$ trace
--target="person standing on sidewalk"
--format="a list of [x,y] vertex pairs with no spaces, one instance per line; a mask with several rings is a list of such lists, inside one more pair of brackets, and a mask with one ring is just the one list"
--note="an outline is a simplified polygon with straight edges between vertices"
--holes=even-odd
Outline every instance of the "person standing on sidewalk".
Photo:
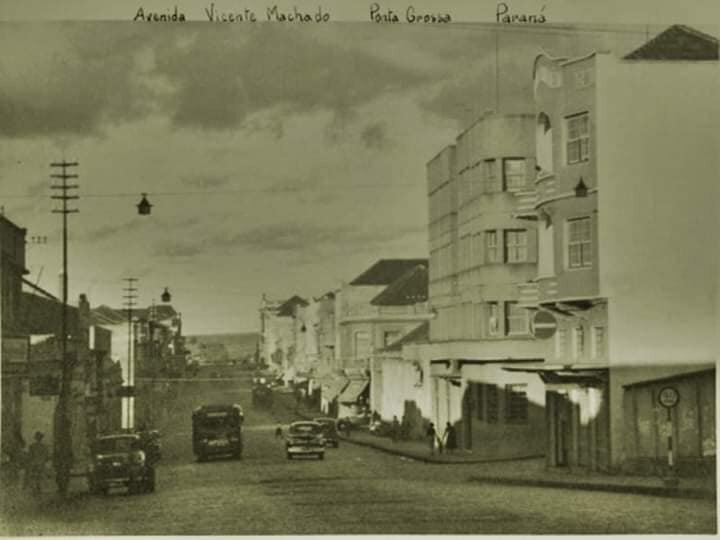
[[435,450],[435,443],[437,436],[435,428],[434,423],[431,422],[427,429],[426,434],[429,440],[430,448],[430,454],[433,455]]
[[446,450],[448,454],[452,454],[457,447],[457,437],[455,429],[450,422],[447,422],[445,431],[444,436],[444,445]]
[[42,441],[45,436],[39,431],[35,433],[35,441],[28,447],[27,464],[27,472],[28,486],[34,495],[41,493],[46,464],[49,459],[49,451],[47,447]]
[[391,436],[393,443],[397,442],[400,430],[400,424],[396,415],[394,415],[393,418],[391,429]]

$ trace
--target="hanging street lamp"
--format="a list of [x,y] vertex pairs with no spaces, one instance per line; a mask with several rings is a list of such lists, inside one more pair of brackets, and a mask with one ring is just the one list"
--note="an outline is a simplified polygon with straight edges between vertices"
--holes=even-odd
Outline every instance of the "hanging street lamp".
[[137,205],[139,215],[147,215],[151,214],[151,209],[153,205],[147,200],[147,193],[142,193],[142,197],[141,201]]
[[165,286],[164,291],[161,295],[161,299],[163,303],[168,303],[170,302],[172,298],[171,294],[168,289],[169,288]]

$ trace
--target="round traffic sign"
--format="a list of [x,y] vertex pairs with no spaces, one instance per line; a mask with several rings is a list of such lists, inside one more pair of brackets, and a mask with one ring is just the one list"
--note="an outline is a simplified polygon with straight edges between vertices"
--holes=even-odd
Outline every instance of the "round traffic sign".
[[557,329],[557,321],[553,314],[547,311],[539,311],[535,313],[532,322],[532,332],[535,337],[541,339],[546,339],[552,337],[555,333]]
[[675,407],[678,403],[680,398],[678,390],[674,387],[669,386],[661,389],[658,395],[658,401],[660,405],[666,408],[671,408]]

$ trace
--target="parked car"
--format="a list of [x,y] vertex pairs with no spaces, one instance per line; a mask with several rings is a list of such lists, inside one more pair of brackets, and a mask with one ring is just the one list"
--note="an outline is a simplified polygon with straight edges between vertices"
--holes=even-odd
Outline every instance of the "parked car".
[[141,435],[133,433],[110,435],[97,438],[92,445],[92,455],[89,474],[90,492],[106,494],[113,487],[126,487],[129,493],[153,492],[155,488],[155,456],[153,451],[146,452]]
[[325,440],[323,434],[323,428],[320,423],[312,421],[299,421],[290,424],[286,441],[286,453],[287,459],[292,459],[298,455],[314,455],[320,460],[324,459],[325,445]]
[[320,424],[322,428],[326,446],[331,446],[335,448],[339,448],[339,440],[336,419],[327,417],[314,418],[314,421]]
[[232,405],[210,405],[199,407],[193,411],[192,418],[193,449],[198,461],[204,461],[211,456],[226,455],[241,459],[243,450],[242,426],[244,415],[241,407],[237,404]]

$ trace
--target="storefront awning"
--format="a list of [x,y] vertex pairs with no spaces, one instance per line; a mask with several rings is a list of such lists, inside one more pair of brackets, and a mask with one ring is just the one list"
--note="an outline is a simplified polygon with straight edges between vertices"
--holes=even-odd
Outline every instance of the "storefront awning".
[[348,380],[344,378],[338,377],[339,378],[326,379],[321,382],[321,395],[323,400],[331,401],[337,397],[341,393],[348,383]]
[[362,379],[360,380],[352,380],[345,389],[339,397],[339,401],[342,403],[355,403],[361,395],[365,390],[369,384],[369,379]]
[[546,385],[553,387],[560,385],[593,385],[607,382],[607,377],[608,365],[604,364],[573,364],[569,365],[549,364],[543,364],[532,366],[528,365],[524,366],[509,366],[503,367],[504,370],[514,372],[537,373]]

